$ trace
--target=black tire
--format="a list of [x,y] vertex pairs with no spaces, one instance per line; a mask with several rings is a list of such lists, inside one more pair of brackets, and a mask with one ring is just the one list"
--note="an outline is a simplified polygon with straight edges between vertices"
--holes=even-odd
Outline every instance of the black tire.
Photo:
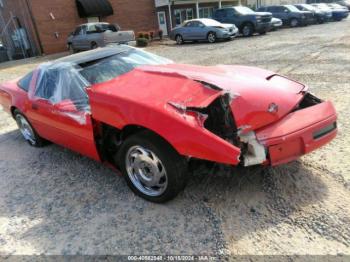
[[264,35],[268,32],[266,31],[260,31],[259,33],[260,35]]
[[250,23],[247,23],[243,24],[243,25],[241,29],[241,32],[244,37],[249,37],[253,35],[254,31],[254,26]]
[[207,36],[207,39],[209,43],[215,43],[217,39],[216,34],[213,32],[209,32]]
[[[122,145],[116,157],[117,163],[130,189],[137,195],[151,202],[162,203],[170,200],[177,196],[180,191],[182,191],[186,184],[187,172],[187,165],[185,159],[178,154],[167,142],[153,133],[147,131],[143,131],[127,138]],[[146,194],[139,189],[131,179],[128,171],[128,156],[131,149],[140,146],[144,149],[151,151],[161,162],[162,166],[165,168],[167,185],[161,195],[153,196]],[[130,169],[129,165],[129,170],[134,170],[134,168]]]
[[96,42],[92,42],[91,45],[91,49],[95,49],[98,48],[98,44]]
[[300,24],[299,20],[296,18],[291,18],[289,23],[290,27],[298,27]]
[[[25,116],[25,115],[20,112],[20,111],[16,109],[13,114],[14,118],[16,121],[19,128],[21,132],[23,137],[29,144],[30,145],[34,147],[42,147],[46,144],[46,140],[40,137],[29,121]],[[21,127],[19,123],[19,118],[22,117],[23,117],[26,121],[30,127],[33,133],[31,139],[26,138],[26,136],[24,136],[21,130]]]
[[68,50],[70,53],[71,54],[77,53],[76,52],[76,51],[71,43],[69,43],[68,46]]
[[183,39],[182,35],[179,34],[175,36],[175,40],[178,45],[182,45],[184,43],[184,39]]

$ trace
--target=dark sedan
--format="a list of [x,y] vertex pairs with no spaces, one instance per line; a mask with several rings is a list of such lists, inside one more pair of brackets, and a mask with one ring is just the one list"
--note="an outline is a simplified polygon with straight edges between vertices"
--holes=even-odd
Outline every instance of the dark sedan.
[[236,26],[232,24],[223,24],[212,19],[192,19],[194,20],[189,20],[185,22],[180,26],[173,29],[170,34],[170,38],[180,44],[184,43],[186,41],[191,41],[206,40],[211,43],[215,42],[219,39],[231,39],[237,36],[238,30]]
[[308,11],[312,13],[313,17],[314,23],[319,23],[319,24],[323,23],[327,21],[327,16],[326,12],[323,11],[316,8],[311,5],[307,4],[295,4],[294,6],[300,10],[303,11]]
[[267,6],[261,7],[257,10],[259,11],[263,11],[272,13],[273,16],[282,20],[284,25],[289,25],[290,27],[294,27],[306,25],[312,23],[312,13],[308,11],[300,11],[299,9],[292,5],[277,5],[275,6]]

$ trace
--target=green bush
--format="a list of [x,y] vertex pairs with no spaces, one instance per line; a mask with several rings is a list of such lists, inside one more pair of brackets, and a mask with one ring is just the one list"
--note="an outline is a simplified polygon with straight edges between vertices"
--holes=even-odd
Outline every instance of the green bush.
[[138,38],[144,38],[144,33],[142,32],[138,32],[137,35]]
[[137,38],[137,46],[140,47],[144,47],[148,46],[148,39],[144,38]]
[[150,34],[148,33],[144,33],[144,38],[148,40],[150,40]]

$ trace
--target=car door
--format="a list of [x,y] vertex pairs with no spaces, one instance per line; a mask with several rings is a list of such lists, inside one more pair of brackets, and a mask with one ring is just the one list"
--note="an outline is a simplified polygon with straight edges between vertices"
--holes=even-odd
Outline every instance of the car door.
[[73,45],[75,49],[81,50],[85,50],[89,49],[89,45],[87,45],[87,40],[86,38],[87,26],[85,25],[78,27],[74,34],[73,41]]
[[50,67],[43,68],[36,72],[36,79],[29,93],[29,104],[26,115],[40,136],[50,141],[68,148],[96,160],[100,160],[98,152],[95,143],[91,114],[89,108],[89,103],[82,78],[71,68],[66,66]]
[[202,23],[198,21],[194,21],[192,25],[193,39],[199,40],[203,40],[207,38],[207,27]]
[[182,35],[185,40],[193,40],[194,38],[194,21],[190,21],[186,23],[182,28]]
[[277,11],[278,17],[276,18],[280,18],[283,22],[285,25],[289,20],[289,11],[286,7],[282,6],[279,6],[275,7]]

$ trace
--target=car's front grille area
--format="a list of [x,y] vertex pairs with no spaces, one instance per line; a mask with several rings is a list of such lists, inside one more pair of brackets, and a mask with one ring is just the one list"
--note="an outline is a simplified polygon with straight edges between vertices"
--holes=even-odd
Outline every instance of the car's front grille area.
[[326,135],[331,132],[337,128],[337,123],[335,122],[330,125],[326,126],[326,127],[319,130],[313,133],[313,137],[315,140],[320,138]]
[[262,16],[261,21],[265,23],[271,22],[272,17],[270,16]]

